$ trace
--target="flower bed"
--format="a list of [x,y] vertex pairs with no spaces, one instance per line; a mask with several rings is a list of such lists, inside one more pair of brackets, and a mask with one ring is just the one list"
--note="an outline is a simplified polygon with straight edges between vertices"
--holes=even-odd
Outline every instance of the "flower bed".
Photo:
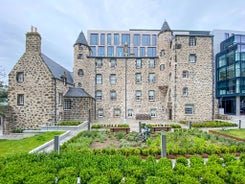
[[[160,146],[161,142],[160,137],[161,133],[150,134],[150,137],[147,138],[146,142],[136,141],[137,132],[127,134],[120,132],[113,134],[106,132],[101,131],[97,131],[97,133],[95,132],[86,133],[84,132],[61,147],[64,151],[69,150],[76,148],[76,149],[81,150],[90,148],[90,144],[91,144],[95,141],[105,142],[105,140],[108,140],[106,145],[94,149],[93,152],[97,152],[99,153],[104,152],[110,154],[114,154],[119,153],[127,156],[131,155],[154,156],[156,157],[161,154]],[[197,155],[195,154],[204,155],[218,154],[233,153],[240,153],[245,151],[245,143],[239,142],[221,137],[217,135],[210,134],[196,129],[190,130],[181,129],[174,132],[167,132],[167,156],[186,155]],[[117,139],[117,143],[113,144],[111,143],[114,141],[110,141],[110,139]],[[87,146],[81,146],[89,139]]]

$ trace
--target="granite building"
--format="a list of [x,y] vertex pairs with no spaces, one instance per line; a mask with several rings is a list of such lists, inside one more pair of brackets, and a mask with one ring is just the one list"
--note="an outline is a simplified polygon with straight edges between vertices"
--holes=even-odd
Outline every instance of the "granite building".
[[157,120],[163,120],[178,121],[182,120],[193,121],[209,120],[214,117],[213,78],[212,66],[213,68],[213,38],[209,31],[197,31],[171,30],[166,20],[160,30],[139,30],[132,29],[128,31],[88,31],[88,43],[82,31],[74,45],[74,80],[76,86],[81,86],[91,95],[96,99],[96,117],[104,121],[110,119],[116,122],[128,119],[140,119],[141,115]]
[[34,128],[46,124],[54,124],[64,120],[88,120],[88,111],[90,110],[92,119],[99,119],[106,122],[124,122],[128,119],[150,119],[160,121],[198,121],[214,119],[213,69],[213,36],[207,31],[171,30],[166,20],[160,30],[132,29],[125,31],[88,31],[88,42],[82,31],[74,44],[74,64],[73,73],[64,68],[45,55],[41,51],[41,37],[35,28],[30,32],[26,34],[26,50],[9,75],[9,105],[13,110],[13,124],[20,128]]

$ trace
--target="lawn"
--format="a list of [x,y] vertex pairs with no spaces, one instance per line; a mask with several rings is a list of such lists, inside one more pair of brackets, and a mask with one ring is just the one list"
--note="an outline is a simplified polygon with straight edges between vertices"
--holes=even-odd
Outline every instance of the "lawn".
[[0,156],[10,155],[12,154],[27,153],[33,149],[53,139],[55,135],[59,135],[65,132],[63,131],[55,131],[53,132],[48,132],[33,136],[34,137],[30,137],[18,140],[10,140],[0,139]]
[[242,139],[244,139],[245,141],[245,129],[231,129],[227,130],[223,131],[225,130],[219,130],[218,132],[229,135]]

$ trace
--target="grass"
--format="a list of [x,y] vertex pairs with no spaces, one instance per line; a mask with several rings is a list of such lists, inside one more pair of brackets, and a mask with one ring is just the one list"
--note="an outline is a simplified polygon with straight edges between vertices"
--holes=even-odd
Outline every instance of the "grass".
[[218,132],[229,135],[242,139],[244,139],[245,141],[245,129],[231,129],[227,130],[223,131],[225,130],[219,130]]
[[9,155],[23,153],[27,153],[33,149],[53,139],[55,135],[59,135],[65,132],[63,131],[55,131],[53,132],[48,132],[37,135],[30,137],[18,140],[10,140],[0,139],[0,156],[4,156]]

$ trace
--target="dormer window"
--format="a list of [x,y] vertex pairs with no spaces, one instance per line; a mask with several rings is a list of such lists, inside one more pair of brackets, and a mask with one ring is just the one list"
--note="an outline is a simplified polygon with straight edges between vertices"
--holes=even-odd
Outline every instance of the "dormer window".
[[68,84],[67,83],[66,71],[65,73],[64,71],[64,73],[61,77],[62,80],[64,85]]
[[16,79],[18,83],[20,83],[24,82],[24,72],[18,72],[16,76]]

